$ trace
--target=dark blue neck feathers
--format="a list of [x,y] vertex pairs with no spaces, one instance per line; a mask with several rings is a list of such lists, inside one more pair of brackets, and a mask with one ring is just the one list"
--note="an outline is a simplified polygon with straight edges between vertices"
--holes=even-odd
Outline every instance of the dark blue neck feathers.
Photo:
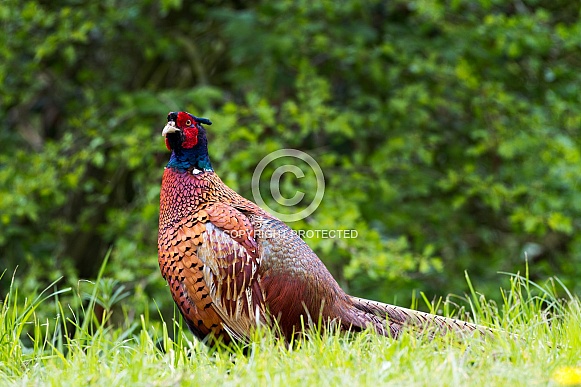
[[185,149],[180,147],[173,150],[169,161],[167,167],[180,171],[185,171],[194,168],[205,171],[213,171],[207,149],[207,139],[203,136],[198,136],[198,143],[193,147],[189,149]]

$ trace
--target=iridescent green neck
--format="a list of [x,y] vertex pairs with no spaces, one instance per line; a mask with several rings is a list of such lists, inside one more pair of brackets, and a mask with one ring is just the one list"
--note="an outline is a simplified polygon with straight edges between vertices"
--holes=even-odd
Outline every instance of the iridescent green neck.
[[208,153],[207,146],[207,142],[205,138],[200,139],[202,140],[197,145],[190,149],[186,149],[182,148],[173,150],[169,161],[167,167],[181,171],[185,171],[194,168],[205,171],[213,171],[213,170]]

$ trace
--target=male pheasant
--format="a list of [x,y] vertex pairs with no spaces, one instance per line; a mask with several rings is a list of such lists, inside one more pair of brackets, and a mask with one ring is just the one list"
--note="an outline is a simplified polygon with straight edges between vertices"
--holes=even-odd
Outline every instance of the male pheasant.
[[226,186],[212,168],[208,154],[206,132],[202,124],[212,125],[208,119],[196,117],[186,112],[170,112],[163,133],[167,147],[172,153],[163,175],[161,190],[158,245],[160,269],[170,288],[174,300],[193,334],[210,345],[220,342],[245,341],[255,327],[261,324],[277,328],[284,338],[289,340],[311,321],[337,324],[343,330],[357,331],[370,327],[380,335],[397,337],[405,327],[433,328],[444,333],[450,330],[464,332],[479,331],[484,334],[490,332],[485,328],[465,322],[350,296],[343,291],[322,262],[303,240],[285,224]]

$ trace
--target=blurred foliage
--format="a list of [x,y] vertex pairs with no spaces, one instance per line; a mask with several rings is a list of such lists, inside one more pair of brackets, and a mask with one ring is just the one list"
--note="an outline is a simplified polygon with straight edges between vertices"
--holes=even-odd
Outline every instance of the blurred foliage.
[[346,289],[358,295],[406,304],[414,288],[435,296],[467,291],[463,273],[467,269],[479,289],[495,297],[500,271],[518,272],[528,256],[532,280],[557,274],[573,292],[581,292],[581,201],[577,201],[581,178],[581,32],[580,3],[562,0],[340,1],[153,1],[9,0],[0,2],[0,90],[0,263],[10,272],[19,265],[16,281],[22,292],[43,286],[62,275],[73,285],[80,278],[93,279],[109,247],[112,252],[106,275],[132,292],[149,294],[163,311],[173,306],[157,266],[156,250],[159,185],[163,167],[169,156],[160,135],[168,110],[184,110],[211,118],[210,151],[215,170],[228,185],[252,200],[250,180],[255,166],[269,152],[284,148],[300,149],[312,155],[323,168],[327,186],[322,205],[308,218],[291,226],[296,229],[356,229],[357,239],[312,239],[307,240]]

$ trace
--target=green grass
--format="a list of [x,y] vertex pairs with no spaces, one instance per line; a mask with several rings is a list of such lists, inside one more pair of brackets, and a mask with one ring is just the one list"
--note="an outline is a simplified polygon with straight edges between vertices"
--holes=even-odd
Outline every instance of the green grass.
[[[99,279],[88,296],[89,306],[74,312],[59,301],[60,292],[46,292],[34,298],[23,298],[13,286],[0,307],[0,385],[85,386],[172,386],[185,385],[218,386],[229,385],[264,386],[347,385],[351,386],[404,385],[454,386],[459,385],[540,385],[581,384],[581,303],[554,279],[542,287],[516,275],[511,280],[511,288],[503,292],[503,303],[498,305],[473,292],[468,301],[478,322],[499,329],[493,339],[440,337],[433,340],[408,333],[399,340],[393,340],[368,333],[348,335],[335,333],[318,334],[311,331],[309,340],[301,340],[289,346],[277,340],[268,331],[258,332],[247,355],[243,355],[241,348],[210,350],[196,340],[177,323],[155,321],[145,314],[132,318],[126,313],[121,320],[126,322],[120,327],[111,323],[112,308],[116,297],[121,298],[120,291],[115,292],[109,282]],[[55,310],[51,316],[40,318],[36,311],[40,304],[46,310],[47,304]],[[98,318],[92,311],[95,304],[101,305],[102,311]],[[567,295],[567,299],[558,299],[557,292]],[[506,334],[501,331],[511,332],[519,336]]]

